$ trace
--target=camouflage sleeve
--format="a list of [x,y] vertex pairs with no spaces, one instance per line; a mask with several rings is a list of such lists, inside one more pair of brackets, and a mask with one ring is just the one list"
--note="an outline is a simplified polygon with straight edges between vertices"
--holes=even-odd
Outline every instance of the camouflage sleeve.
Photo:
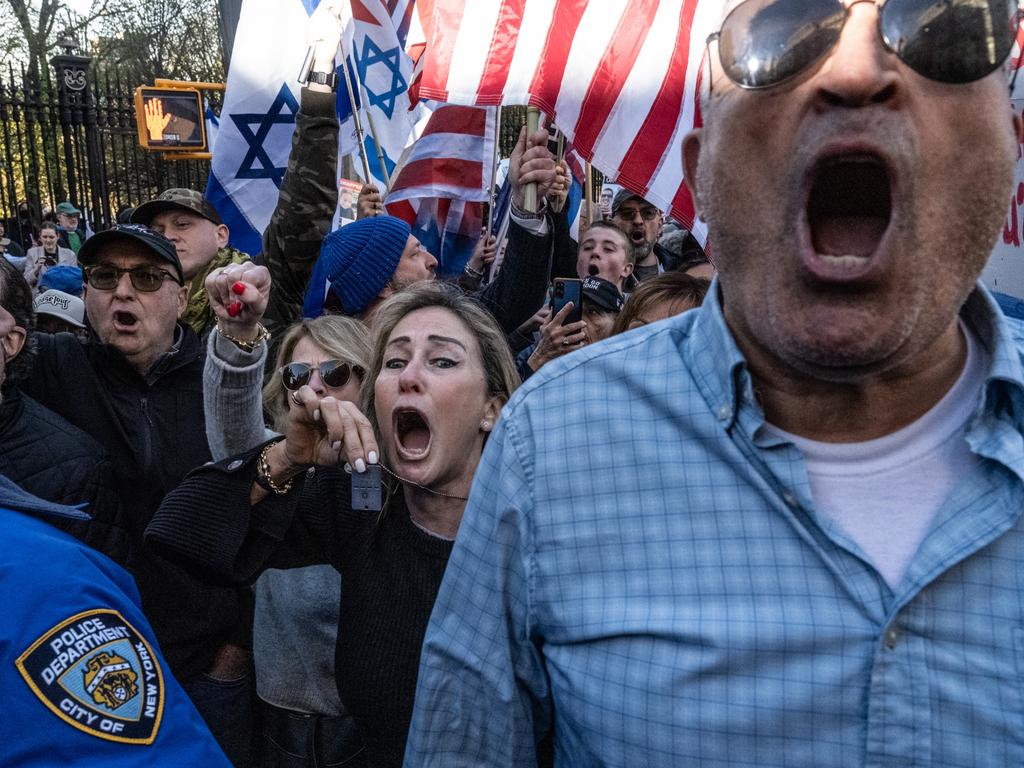
[[303,88],[287,169],[282,181],[277,205],[263,238],[263,262],[271,272],[273,284],[264,322],[271,332],[280,332],[299,318],[307,283],[323,240],[330,230],[338,199],[337,166],[339,124],[336,113],[336,97],[334,93],[324,93]]

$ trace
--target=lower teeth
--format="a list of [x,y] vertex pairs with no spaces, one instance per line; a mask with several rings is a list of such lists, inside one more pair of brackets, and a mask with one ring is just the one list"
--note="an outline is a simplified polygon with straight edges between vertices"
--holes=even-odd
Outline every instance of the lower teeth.
[[832,266],[847,268],[859,267],[867,261],[868,257],[853,255],[842,255],[820,254],[823,261]]

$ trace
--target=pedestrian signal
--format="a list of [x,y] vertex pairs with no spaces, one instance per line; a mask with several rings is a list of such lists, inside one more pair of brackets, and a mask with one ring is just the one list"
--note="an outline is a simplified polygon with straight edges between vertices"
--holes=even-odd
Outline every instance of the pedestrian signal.
[[193,153],[207,150],[204,115],[200,93],[195,89],[176,89],[141,86],[135,90],[136,119],[140,146],[146,149],[164,151],[186,150]]

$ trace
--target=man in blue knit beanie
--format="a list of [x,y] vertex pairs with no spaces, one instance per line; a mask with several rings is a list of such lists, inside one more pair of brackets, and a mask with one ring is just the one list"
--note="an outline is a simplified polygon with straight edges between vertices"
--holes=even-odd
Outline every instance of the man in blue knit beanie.
[[377,216],[358,220],[330,233],[325,239],[309,282],[303,307],[303,317],[314,318],[330,311],[351,315],[369,322],[377,306],[391,294],[415,282],[434,279],[437,261],[410,232],[407,222],[391,216]]

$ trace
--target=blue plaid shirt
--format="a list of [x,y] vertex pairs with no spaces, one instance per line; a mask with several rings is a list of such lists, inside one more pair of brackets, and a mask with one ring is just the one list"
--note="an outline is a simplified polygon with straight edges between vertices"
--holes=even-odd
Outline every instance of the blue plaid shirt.
[[946,501],[895,592],[847,537],[815,513],[802,456],[792,444],[767,436],[743,358],[728,331],[713,289],[703,308],[578,352],[545,367],[511,400],[486,448],[426,636],[405,766],[535,766],[535,742],[553,727],[557,766],[808,766],[1024,766],[1024,537],[1019,515],[1024,505],[1024,386],[1021,326],[1005,319],[982,288],[964,306],[963,317],[992,356],[983,398],[964,435],[980,462]]

